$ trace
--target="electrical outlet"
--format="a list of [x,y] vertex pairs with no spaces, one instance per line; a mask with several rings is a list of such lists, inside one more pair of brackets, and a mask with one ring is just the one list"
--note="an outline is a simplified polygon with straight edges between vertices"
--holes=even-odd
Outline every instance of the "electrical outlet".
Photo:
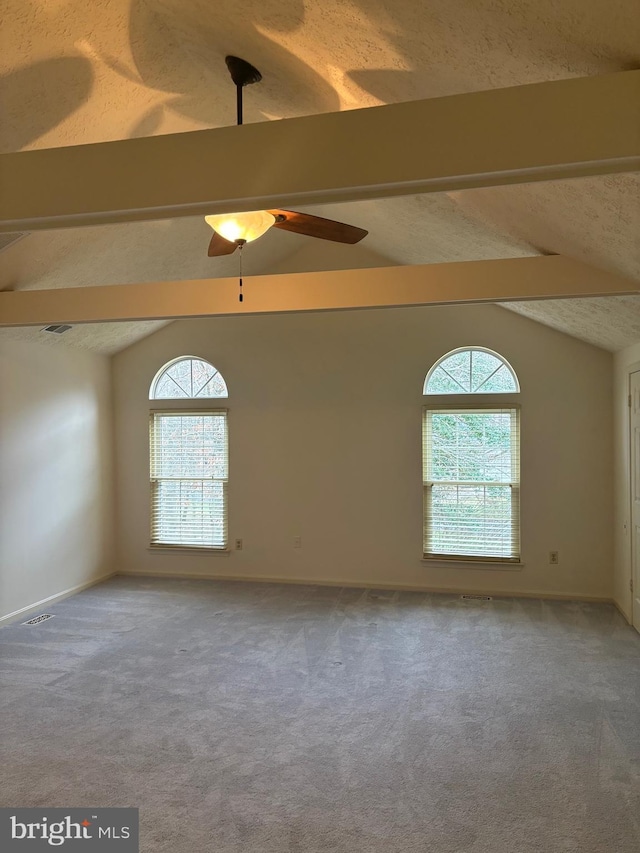
[[554,565],[559,563],[559,552],[557,551],[550,551],[549,554],[549,563]]
[[235,550],[242,550],[243,548],[243,542],[242,538],[238,538],[236,539],[235,540]]
[[297,549],[299,549],[302,547],[302,543],[301,536],[295,536],[293,539],[293,547]]

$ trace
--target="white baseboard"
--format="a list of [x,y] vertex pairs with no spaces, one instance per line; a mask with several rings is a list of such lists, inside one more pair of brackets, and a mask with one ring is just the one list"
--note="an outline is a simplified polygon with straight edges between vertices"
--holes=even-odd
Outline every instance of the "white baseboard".
[[44,606],[64,599],[116,576],[124,577],[180,579],[261,583],[273,583],[295,585],[304,585],[393,590],[399,591],[450,594],[470,594],[489,595],[497,597],[546,599],[551,600],[569,600],[613,604],[628,623],[628,616],[613,598],[586,596],[579,594],[560,594],[537,591],[517,591],[437,587],[418,585],[394,584],[370,582],[355,582],[310,578],[270,577],[240,576],[236,575],[165,572],[111,572],[70,588],[41,600],[1,617],[0,624],[7,623]]
[[310,578],[270,577],[241,576],[237,575],[191,573],[174,572],[117,572],[119,577],[157,578],[243,582],[342,587],[368,589],[376,589],[415,592],[450,594],[458,595],[467,594],[489,595],[497,597],[546,599],[551,600],[580,601],[596,603],[614,603],[610,597],[599,597],[568,593],[562,594],[533,591],[502,590],[467,588],[454,588],[371,582],[366,581],[356,582]]
[[0,624],[14,620],[34,610],[44,606],[64,599],[115,576],[116,572],[111,572],[75,586],[14,611],[4,616],[0,617]]
[[612,602],[613,604],[623,617],[628,624],[632,626],[632,620],[630,614],[626,613],[625,611],[618,601],[613,597]]

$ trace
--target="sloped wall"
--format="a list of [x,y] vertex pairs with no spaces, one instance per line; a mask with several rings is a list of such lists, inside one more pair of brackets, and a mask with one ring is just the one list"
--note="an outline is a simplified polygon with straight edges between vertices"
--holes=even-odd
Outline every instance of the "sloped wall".
[[[612,563],[612,355],[495,306],[478,305],[219,318],[176,322],[117,355],[113,360],[117,463],[117,567],[120,572],[172,573],[464,590],[518,592],[610,598]],[[522,386],[522,522],[523,566],[517,570],[427,564],[421,560],[421,434],[422,384],[429,366],[444,353],[463,345],[483,345],[502,353],[516,369]],[[189,353],[209,360],[223,373],[230,390],[230,538],[242,537],[245,548],[225,554],[149,550],[148,435],[149,385],[157,370],[169,359]],[[560,565],[548,564],[550,550],[560,551]],[[302,549],[292,547],[295,536],[302,536]]]

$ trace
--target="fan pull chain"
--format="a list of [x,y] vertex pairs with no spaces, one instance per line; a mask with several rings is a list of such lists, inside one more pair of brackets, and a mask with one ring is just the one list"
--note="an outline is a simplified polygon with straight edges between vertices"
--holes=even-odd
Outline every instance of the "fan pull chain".
[[[243,85],[241,82],[237,84],[237,125],[239,126],[243,124]],[[244,241],[238,241],[239,245],[240,258],[239,263],[240,268],[239,285],[239,302],[243,303],[243,293],[242,289],[243,285],[242,270],[242,250],[244,245]]]
[[237,84],[237,125],[239,126],[243,124],[243,99],[242,84]]

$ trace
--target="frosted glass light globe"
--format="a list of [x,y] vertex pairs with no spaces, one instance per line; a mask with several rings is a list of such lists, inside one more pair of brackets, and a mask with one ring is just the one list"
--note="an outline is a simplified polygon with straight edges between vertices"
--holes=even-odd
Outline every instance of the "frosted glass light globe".
[[205,216],[205,220],[210,226],[215,231],[228,241],[233,242],[243,241],[250,242],[262,236],[276,221],[275,216],[267,211],[249,211],[237,213]]

